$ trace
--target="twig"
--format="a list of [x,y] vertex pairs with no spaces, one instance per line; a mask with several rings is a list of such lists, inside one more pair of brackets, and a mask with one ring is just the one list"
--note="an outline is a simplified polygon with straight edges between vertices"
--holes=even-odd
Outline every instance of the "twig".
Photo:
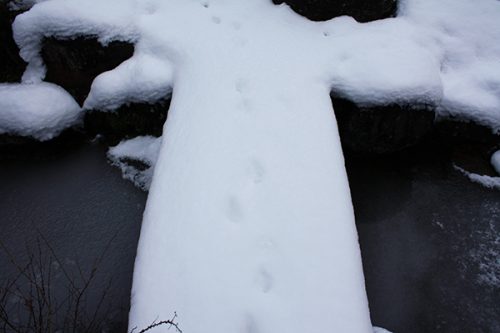
[[[171,319],[157,322],[156,320],[151,324],[147,327],[138,332],[139,333],[144,333],[153,329],[159,326],[166,325],[170,326],[168,328],[174,327],[175,328],[177,332],[182,333],[182,331],[179,326],[179,324],[174,320],[177,318],[177,314],[178,313],[174,312],[174,316]],[[138,328],[136,327],[132,329],[130,333],[134,333],[134,331]]]

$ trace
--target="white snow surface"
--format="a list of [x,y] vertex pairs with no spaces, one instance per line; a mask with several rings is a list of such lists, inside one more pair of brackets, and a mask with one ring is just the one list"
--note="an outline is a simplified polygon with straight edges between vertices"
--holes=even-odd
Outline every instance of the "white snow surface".
[[117,39],[136,43],[133,58],[95,80],[85,107],[110,110],[130,101],[154,102],[175,88],[144,216],[135,268],[129,328],[144,328],[157,319],[167,319],[176,311],[182,331],[189,333],[219,332],[224,333],[316,333],[331,332],[372,333],[351,200],[338,133],[329,95],[330,89],[363,105],[406,103],[439,106],[440,114],[464,117],[500,129],[499,67],[500,2],[493,0],[405,0],[398,18],[360,24],[345,16],[325,22],[312,22],[292,12],[286,5],[275,6],[268,0],[46,0],[15,19],[14,34],[23,58],[30,63],[23,78],[25,82],[40,82],[46,73],[39,53],[42,37],[74,38],[79,35],[95,35],[104,43]]
[[498,151],[496,151],[491,157],[491,163],[494,168],[499,175],[500,175],[500,150]]
[[48,83],[41,83],[39,84],[0,84],[0,134],[8,134],[24,136],[29,136],[42,141],[51,139],[56,136],[63,130],[78,123],[82,115],[80,107],[70,95],[63,89],[56,85]]
[[458,166],[454,165],[454,168],[459,171],[463,174],[468,177],[470,181],[474,182],[483,186],[487,188],[500,190],[500,177],[494,177],[486,175],[482,175],[470,172]]
[[377,327],[376,328],[374,325],[373,330],[374,328],[373,333],[391,333],[391,332],[383,328]]
[[[159,138],[148,136],[142,136],[120,142],[117,146],[109,148],[108,157],[114,165],[121,169],[123,177],[128,180],[132,181],[135,185],[143,190],[148,191],[152,180],[154,168],[158,157],[161,144],[161,137]],[[149,167],[141,170],[127,161],[139,161]]]

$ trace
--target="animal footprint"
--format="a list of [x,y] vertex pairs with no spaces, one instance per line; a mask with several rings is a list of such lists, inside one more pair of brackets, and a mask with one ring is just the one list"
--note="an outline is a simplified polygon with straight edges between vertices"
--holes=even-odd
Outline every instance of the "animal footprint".
[[247,333],[259,333],[260,329],[259,331],[258,323],[253,316],[249,315],[247,315],[245,322],[245,327],[244,332]]
[[229,220],[235,223],[239,223],[243,218],[244,214],[241,206],[238,199],[234,196],[231,196],[228,201],[227,204],[227,216]]
[[243,79],[238,79],[235,84],[235,88],[237,92],[242,93],[247,87],[247,82]]
[[261,269],[258,274],[257,281],[262,292],[267,293],[273,288],[274,283],[274,279],[273,277],[268,270],[264,269]]
[[250,175],[254,183],[257,184],[261,183],[264,179],[266,173],[263,165],[257,159],[253,159],[251,163],[250,170]]
[[234,30],[240,30],[241,28],[241,23],[237,22],[234,22],[231,24]]

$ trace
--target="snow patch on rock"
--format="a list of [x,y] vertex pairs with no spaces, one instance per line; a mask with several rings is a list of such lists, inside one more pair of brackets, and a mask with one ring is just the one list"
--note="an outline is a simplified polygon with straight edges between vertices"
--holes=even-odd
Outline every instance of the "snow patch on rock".
[[114,165],[121,169],[124,178],[133,182],[136,186],[145,191],[148,191],[151,183],[155,165],[158,157],[162,138],[158,138],[150,136],[141,136],[129,140],[125,140],[121,142],[116,146],[110,148],[108,152],[108,157]]
[[20,47],[20,55],[29,64],[23,76],[23,82],[30,83],[37,83],[44,79],[46,71],[43,61],[40,55],[43,39],[49,37],[54,37],[62,39],[70,39],[80,36],[96,36],[103,45],[116,40],[131,42],[137,42],[138,34],[135,24],[136,19],[135,0],[115,0],[99,1],[53,0],[40,2],[33,6],[29,11],[17,16],[13,24],[14,38]]
[[143,54],[140,50],[141,54],[137,53],[130,59],[124,62],[114,70],[106,72],[98,76],[94,81],[89,95],[84,104],[84,109],[104,111],[114,110],[125,104],[137,102],[155,103],[171,93],[173,84],[173,70],[171,65],[167,61],[161,60],[153,54]]
[[443,86],[443,99],[439,107],[439,114],[443,116],[450,116],[468,119],[493,128],[496,132],[500,132],[500,42],[500,2],[493,0],[470,1],[464,0],[443,0],[439,1],[425,0],[403,0],[399,18],[409,21],[420,30],[423,38],[418,37],[413,41],[432,51],[440,64],[440,73]]
[[6,134],[24,136],[29,136],[42,141],[52,139],[65,129],[78,123],[82,115],[80,107],[72,97],[63,89],[56,85],[48,83],[41,83],[37,84],[0,84],[0,134]]
[[477,183],[487,188],[492,189],[499,189],[500,191],[500,177],[494,177],[485,175],[481,175],[473,173],[470,172],[454,164],[454,168],[466,176],[473,182]]
[[494,168],[499,175],[500,175],[500,150],[494,153],[491,158],[491,163]]

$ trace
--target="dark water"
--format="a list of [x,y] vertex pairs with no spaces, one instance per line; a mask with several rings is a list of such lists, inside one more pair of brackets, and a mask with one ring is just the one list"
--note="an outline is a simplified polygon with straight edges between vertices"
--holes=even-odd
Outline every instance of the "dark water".
[[466,333],[487,332],[500,333],[500,191],[486,189],[469,181],[453,169],[449,159],[441,152],[419,152],[414,155],[395,156],[387,159],[349,160],[348,167],[366,278],[366,282],[373,323],[396,332],[462,332]]
[[[41,244],[45,255],[50,254],[43,237],[53,249],[57,256],[58,263],[54,257],[49,264],[53,270],[53,289],[59,289],[61,293],[66,292],[67,280],[61,271],[64,267],[79,284],[83,283],[78,273],[80,267],[86,278],[99,258],[103,257],[97,268],[97,273],[90,286],[87,299],[91,311],[96,302],[107,289],[107,296],[100,315],[117,330],[125,332],[128,310],[133,266],[146,195],[128,182],[123,180],[119,171],[108,164],[105,155],[105,148],[88,145],[45,159],[23,155],[21,159],[13,160],[1,160],[0,165],[0,239],[19,261],[24,262],[27,255],[36,251],[36,241],[42,237]],[[17,273],[4,251],[0,251],[0,285]],[[13,317],[17,317],[16,307],[12,307]],[[15,303],[21,301],[14,297],[9,303]],[[65,295],[58,295],[61,300]]]
[[[420,154],[416,156],[396,156],[381,160],[348,158],[348,167],[357,219],[373,323],[398,333],[421,332],[447,332],[451,333],[500,332],[499,257],[500,191],[488,190],[470,182],[452,169],[448,160],[439,154]],[[91,305],[112,276],[110,306],[105,313],[105,319],[114,325],[113,332],[125,331],[134,258],[146,195],[121,178],[120,172],[107,164],[104,147],[88,145],[45,159],[29,155],[13,160],[0,160],[0,239],[17,257],[22,258],[42,234],[58,256],[59,262],[70,270],[80,267],[88,271],[109,245],[92,286]],[[0,254],[0,283],[16,274],[6,255]]]

